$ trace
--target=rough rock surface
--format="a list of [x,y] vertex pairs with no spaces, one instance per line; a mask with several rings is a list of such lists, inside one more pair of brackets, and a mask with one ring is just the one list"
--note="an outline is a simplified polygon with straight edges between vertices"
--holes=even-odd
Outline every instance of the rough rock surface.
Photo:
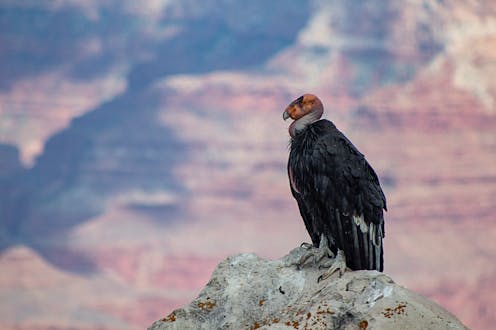
[[176,310],[162,319],[155,322],[148,330],[181,329],[468,329],[451,314],[435,303],[394,283],[392,279],[385,274],[374,271],[347,271],[340,278],[337,273],[325,280],[318,282],[318,278],[326,270],[319,270],[318,266],[310,265],[298,270],[295,263],[307,249],[300,246],[281,259],[272,261],[260,258],[254,254],[242,254],[228,258],[219,264],[208,283],[196,299],[187,306]]

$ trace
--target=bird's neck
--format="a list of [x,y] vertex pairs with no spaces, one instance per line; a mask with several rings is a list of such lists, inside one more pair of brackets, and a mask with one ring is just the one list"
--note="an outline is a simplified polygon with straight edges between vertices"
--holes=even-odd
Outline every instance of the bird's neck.
[[312,111],[306,115],[294,121],[293,122],[289,127],[289,134],[293,139],[296,135],[298,133],[305,129],[307,126],[317,121],[321,118],[323,111]]

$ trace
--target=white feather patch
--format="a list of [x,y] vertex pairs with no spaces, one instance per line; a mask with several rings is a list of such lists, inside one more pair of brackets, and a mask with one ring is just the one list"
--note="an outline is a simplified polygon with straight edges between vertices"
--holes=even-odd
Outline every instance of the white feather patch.
[[368,227],[364,220],[364,218],[363,214],[359,215],[355,215],[357,214],[353,215],[353,219],[356,225],[359,226],[362,233],[367,233],[368,231]]
[[380,242],[378,243],[376,240],[376,232],[377,228],[375,224],[374,223],[370,223],[370,239],[372,242],[374,246],[379,246]]

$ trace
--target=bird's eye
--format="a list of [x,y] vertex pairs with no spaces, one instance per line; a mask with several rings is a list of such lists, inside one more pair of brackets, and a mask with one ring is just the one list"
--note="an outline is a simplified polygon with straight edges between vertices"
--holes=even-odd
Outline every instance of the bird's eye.
[[296,101],[299,105],[301,105],[303,100],[304,96],[300,96]]

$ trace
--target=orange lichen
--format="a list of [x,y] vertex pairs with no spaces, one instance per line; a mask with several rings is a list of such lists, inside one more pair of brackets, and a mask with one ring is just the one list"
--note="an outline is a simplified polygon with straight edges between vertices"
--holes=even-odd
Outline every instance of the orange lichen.
[[284,324],[287,326],[291,326],[296,329],[300,328],[299,327],[299,322],[297,321],[288,321]]
[[311,317],[311,313],[309,311],[307,314],[307,320]]
[[166,317],[160,320],[163,322],[172,322],[176,321],[176,316],[174,312],[170,314]]
[[264,298],[263,300],[262,298],[259,302],[259,306],[263,306],[265,302]]
[[360,321],[358,325],[361,330],[363,330],[367,329],[368,325],[368,321],[364,320],[363,320],[361,321]]
[[250,330],[255,330],[260,328],[261,327],[259,323],[258,323],[256,320],[251,328],[250,326]]
[[215,302],[210,301],[208,297],[207,300],[204,302],[198,302],[197,305],[200,309],[208,311],[212,310],[215,306],[216,305]]
[[316,314],[334,314],[334,312],[328,308],[324,309],[320,306],[319,306],[317,310]]
[[389,318],[390,318],[395,315],[401,315],[406,313],[406,309],[407,303],[405,302],[400,302],[396,307],[392,308],[385,308],[383,312],[382,313],[384,317]]

